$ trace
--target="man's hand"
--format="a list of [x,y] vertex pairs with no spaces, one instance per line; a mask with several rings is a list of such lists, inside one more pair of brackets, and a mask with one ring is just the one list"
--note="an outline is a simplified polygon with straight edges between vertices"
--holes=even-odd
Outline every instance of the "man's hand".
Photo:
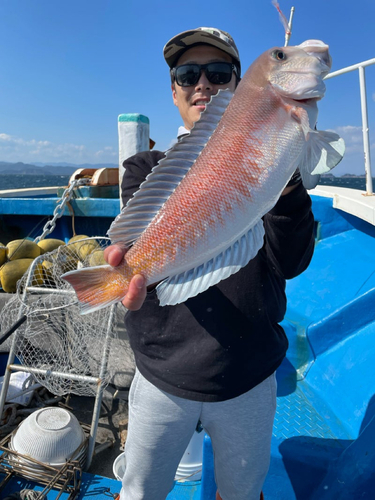
[[[143,276],[137,273],[131,280],[127,294],[122,302],[125,307],[129,310],[135,311],[140,309],[146,297],[147,291],[146,282]],[[114,244],[106,248],[104,252],[104,257],[108,264],[115,267],[121,264],[128,249],[118,244]]]

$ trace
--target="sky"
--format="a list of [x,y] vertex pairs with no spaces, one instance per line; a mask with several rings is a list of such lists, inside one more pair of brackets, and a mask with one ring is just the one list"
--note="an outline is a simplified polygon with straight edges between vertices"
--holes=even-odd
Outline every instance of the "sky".
[[[163,45],[177,33],[200,26],[214,26],[229,32],[236,41],[244,70],[266,49],[284,44],[284,30],[271,0],[164,1],[136,0],[0,0],[0,161],[32,163],[118,163],[118,115],[125,113],[141,113],[150,118],[150,136],[156,143],[155,149],[165,150],[171,143],[182,120],[172,101],[168,68],[163,57]],[[280,0],[280,6],[288,19],[291,7],[295,7],[292,35],[289,45],[297,45],[307,39],[320,39],[330,45],[334,71],[375,57],[375,0]],[[364,174],[361,113],[358,71],[328,80],[326,95],[319,105],[318,129],[336,130],[346,141],[347,150],[344,160],[332,172],[338,176],[347,173]],[[375,176],[375,64],[365,69],[373,176]]]

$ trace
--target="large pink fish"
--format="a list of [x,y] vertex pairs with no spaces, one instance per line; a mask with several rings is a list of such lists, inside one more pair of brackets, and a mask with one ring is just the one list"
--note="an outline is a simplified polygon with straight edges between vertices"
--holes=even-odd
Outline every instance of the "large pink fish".
[[235,273],[249,262],[263,245],[264,234],[262,216],[274,206],[296,168],[300,170],[304,185],[310,189],[317,184],[320,174],[333,168],[341,159],[344,152],[344,141],[335,133],[316,131],[317,101],[323,97],[325,90],[323,79],[330,69],[331,63],[327,45],[320,41],[310,40],[296,47],[273,48],[265,52],[251,65],[234,93],[224,90],[215,95],[189,135],[167,152],[166,158],[162,159],[113,223],[108,233],[112,243],[122,243],[131,247],[120,267],[102,266],[83,269],[64,274],[63,278],[73,286],[82,305],[82,312],[87,313],[122,300],[127,292],[129,281],[136,274],[141,273],[149,284],[157,283],[157,294],[161,305],[180,303]]

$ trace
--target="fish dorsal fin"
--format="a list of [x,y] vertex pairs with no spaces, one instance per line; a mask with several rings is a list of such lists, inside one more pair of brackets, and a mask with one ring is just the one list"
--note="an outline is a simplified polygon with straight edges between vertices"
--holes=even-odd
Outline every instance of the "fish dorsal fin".
[[264,233],[264,229],[262,219],[229,247],[215,257],[203,264],[186,272],[173,276],[162,282],[156,288],[159,301],[161,306],[168,305],[173,305],[184,302],[189,298],[195,296],[240,270],[243,267],[255,256],[263,245]]
[[121,242],[129,246],[140,236],[160,209],[182,180],[190,169],[215,130],[221,118],[233,95],[230,90],[219,90],[218,94],[212,97],[200,119],[194,126],[191,133],[173,146],[152,170],[138,190],[113,222],[108,232],[112,244]]

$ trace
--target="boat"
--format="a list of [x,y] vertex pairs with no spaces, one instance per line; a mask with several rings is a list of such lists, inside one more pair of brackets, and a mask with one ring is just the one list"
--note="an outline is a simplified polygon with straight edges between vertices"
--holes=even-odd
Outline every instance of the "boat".
[[[272,441],[270,470],[263,489],[266,500],[321,500],[375,498],[375,344],[375,266],[375,198],[372,192],[370,156],[367,149],[365,170],[367,181],[366,191],[319,185],[310,192],[315,216],[316,249],[311,264],[303,274],[287,283],[288,308],[283,324],[290,345],[287,355],[277,372],[277,410]],[[68,189],[55,188],[0,192],[0,209],[2,228],[6,227],[19,237],[39,237],[31,231],[37,226],[39,231],[65,240],[71,236],[73,219],[76,233],[91,236],[104,235],[114,217],[119,213],[118,183],[113,172],[80,172],[74,174]],[[73,492],[51,489],[47,498],[107,499],[117,497],[122,484],[112,474],[112,463],[121,450],[98,446],[105,450],[98,460],[108,462],[107,473],[95,474],[94,467],[78,471],[78,485]],[[204,434],[199,479],[186,478],[177,481],[166,500],[214,500],[216,492],[213,468],[213,456],[210,438]],[[15,475],[5,479],[2,473],[0,486],[2,497],[26,487],[42,492],[46,486]],[[132,116],[128,124],[125,115],[120,115],[119,124],[132,126],[138,121]],[[339,71],[360,69],[375,62],[371,60]],[[48,234],[51,224],[42,228],[40,224],[46,217],[57,224]],[[60,202],[69,196],[70,209]],[[122,392],[115,388],[112,401]],[[140,117],[139,123],[147,126],[147,119]],[[10,368],[7,360],[2,371]]]

